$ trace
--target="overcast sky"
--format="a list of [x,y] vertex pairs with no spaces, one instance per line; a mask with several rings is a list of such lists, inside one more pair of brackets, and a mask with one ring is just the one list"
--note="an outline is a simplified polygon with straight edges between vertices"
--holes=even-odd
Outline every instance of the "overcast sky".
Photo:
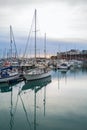
[[18,35],[22,33],[27,34],[29,31],[33,16],[35,8],[37,9],[37,14],[41,32],[44,33],[46,32],[48,37],[51,38],[55,39],[76,40],[87,40],[87,0],[0,0],[0,33],[5,33],[5,30],[9,28],[10,25],[12,25],[14,30],[15,31],[19,34]]

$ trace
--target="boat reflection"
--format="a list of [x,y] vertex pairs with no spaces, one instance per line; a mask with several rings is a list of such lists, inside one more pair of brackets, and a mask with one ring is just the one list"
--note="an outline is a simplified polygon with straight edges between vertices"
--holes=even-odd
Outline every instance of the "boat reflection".
[[16,102],[14,106],[13,101],[13,90],[14,86],[11,86],[11,93],[10,97],[11,95],[10,106],[10,128],[9,126],[10,130],[13,130],[14,122],[15,116],[17,109],[18,102],[20,94],[19,96],[19,94],[21,90],[20,86],[18,89],[17,97],[16,98]]
[[11,86],[7,86],[1,87],[0,85],[0,91],[1,93],[8,92],[12,91],[12,87]]
[[[22,87],[22,91],[30,89],[34,90],[34,88],[35,88],[35,92],[39,91],[42,87],[47,86],[47,84],[51,83],[51,76],[39,80],[34,80],[34,81],[27,81],[24,86]],[[36,88],[35,88],[36,87]]]
[[36,130],[37,126],[37,114],[36,110],[37,106],[37,93],[40,89],[44,87],[44,97],[43,101],[44,109],[44,117],[45,115],[46,100],[46,87],[50,82],[51,84],[51,76],[47,77],[43,79],[33,81],[29,81],[26,83],[25,84],[22,88],[23,92],[25,90],[32,89],[34,92],[34,130]]
[[[21,82],[20,82],[16,84],[4,84],[2,87],[0,84],[0,91],[3,93],[9,92],[10,98],[10,113],[9,128],[10,130],[14,130],[12,129],[16,126],[14,126],[15,118],[19,102],[21,101],[22,106],[26,117],[26,120],[28,124],[29,129],[33,129],[36,130],[37,126],[37,111],[36,113],[37,109],[37,94],[41,88],[42,89],[44,87],[43,91],[44,90],[43,104],[44,106],[44,117],[45,115],[46,99],[46,88],[49,83],[51,83],[51,76],[50,76],[48,77],[47,77],[43,79],[33,81],[29,81],[25,83],[23,82],[25,81]],[[26,107],[26,102],[25,102],[23,97],[25,96],[26,97],[25,93],[24,92],[24,91],[29,90],[31,89],[34,94],[34,98],[33,102],[34,100],[33,104],[34,102],[33,115],[34,115],[33,118],[33,126],[29,118],[28,112],[29,112],[27,108]],[[14,95],[15,87],[17,87],[16,92]]]
[[19,81],[15,82],[17,81],[10,83],[4,83],[0,84],[0,92],[3,93],[12,91],[12,87],[14,87],[22,82]]

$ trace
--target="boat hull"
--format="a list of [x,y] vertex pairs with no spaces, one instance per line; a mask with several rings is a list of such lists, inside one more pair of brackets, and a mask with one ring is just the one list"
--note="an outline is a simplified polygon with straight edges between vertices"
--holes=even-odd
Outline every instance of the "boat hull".
[[25,79],[29,81],[29,80],[33,80],[42,79],[47,77],[51,75],[51,73],[49,72],[45,72],[47,73],[37,74],[31,74],[33,75],[29,74],[26,74],[24,75]]
[[19,77],[18,73],[17,75],[7,77],[3,78],[0,78],[0,83],[10,82],[18,79]]

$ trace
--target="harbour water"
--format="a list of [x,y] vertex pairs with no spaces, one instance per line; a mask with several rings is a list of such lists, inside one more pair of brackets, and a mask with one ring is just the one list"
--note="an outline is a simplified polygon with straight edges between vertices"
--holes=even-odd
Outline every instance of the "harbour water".
[[27,82],[26,85],[24,81],[23,81],[14,85],[6,86],[7,85],[3,86],[0,85],[0,130],[87,130],[87,70],[85,69],[72,69],[74,70],[70,70],[66,73],[58,71],[52,71],[51,74],[53,76],[43,79],[43,80]]

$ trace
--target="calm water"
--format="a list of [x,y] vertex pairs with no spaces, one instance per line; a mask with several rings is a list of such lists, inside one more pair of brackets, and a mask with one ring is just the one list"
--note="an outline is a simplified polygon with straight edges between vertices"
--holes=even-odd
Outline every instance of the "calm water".
[[48,78],[43,80],[32,82],[30,82],[26,84],[23,82],[17,84],[9,87],[6,86],[8,85],[2,86],[0,83],[0,130],[87,130],[87,70],[77,69],[78,70],[73,70],[66,72],[68,73],[63,73],[56,71],[52,71],[52,77],[48,77]]

